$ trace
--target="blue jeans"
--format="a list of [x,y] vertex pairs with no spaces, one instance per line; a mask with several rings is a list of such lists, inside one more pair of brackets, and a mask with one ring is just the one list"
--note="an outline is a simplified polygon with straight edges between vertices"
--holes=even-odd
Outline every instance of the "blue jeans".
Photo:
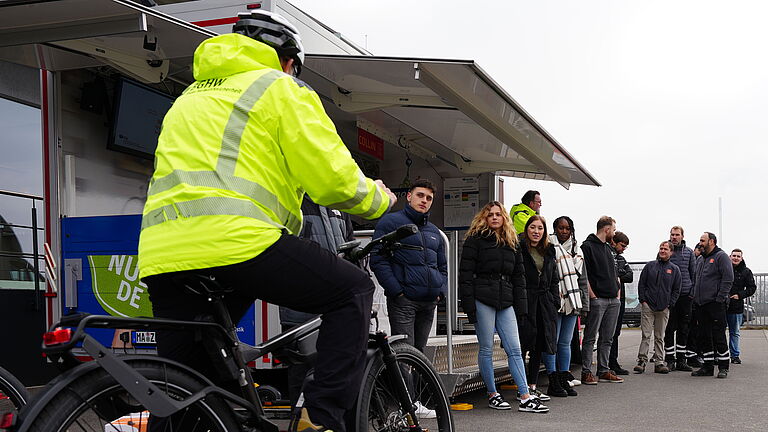
[[477,322],[475,327],[479,345],[478,356],[478,362],[481,375],[489,393],[496,393],[493,362],[494,328],[498,333],[508,357],[508,367],[521,395],[528,394],[528,390],[521,348],[516,317],[513,307],[498,310],[476,300],[476,312]]
[[551,354],[543,353],[542,355],[545,366],[548,373],[569,371],[571,358],[571,344],[574,333],[574,327],[579,315],[568,315],[558,314],[556,322],[557,346],[557,350],[556,354]]
[[729,347],[731,358],[740,356],[739,341],[740,343],[740,327],[743,321],[743,316],[742,312],[737,314],[726,314],[726,321],[728,326],[729,336]]

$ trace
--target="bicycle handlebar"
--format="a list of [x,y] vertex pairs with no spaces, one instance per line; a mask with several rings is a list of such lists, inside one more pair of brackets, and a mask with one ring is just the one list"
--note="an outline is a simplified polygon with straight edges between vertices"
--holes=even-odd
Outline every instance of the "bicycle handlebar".
[[[407,224],[399,227],[395,230],[389,233],[385,234],[378,238],[374,239],[363,248],[356,248],[349,251],[345,254],[345,258],[353,262],[361,260],[371,253],[374,248],[381,245],[382,250],[385,250],[397,247],[399,241],[418,232],[418,227],[414,224]],[[404,248],[411,245],[401,245],[399,246]],[[415,247],[421,249],[421,248],[417,246]]]

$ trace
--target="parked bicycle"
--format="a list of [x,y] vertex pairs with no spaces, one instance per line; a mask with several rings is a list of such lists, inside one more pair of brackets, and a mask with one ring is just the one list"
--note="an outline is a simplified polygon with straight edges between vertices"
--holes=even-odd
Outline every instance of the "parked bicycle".
[[[270,353],[288,364],[310,362],[316,354],[315,346],[321,319],[313,320],[279,335],[257,346],[249,346],[240,342],[222,300],[227,290],[208,277],[200,276],[190,289],[208,298],[215,310],[215,317],[209,322],[85,315],[65,317],[44,336],[44,353],[67,368],[65,372],[48,384],[36,401],[22,410],[17,430],[23,432],[108,431],[143,431],[149,416],[164,418],[163,431],[242,431],[277,432],[279,428],[266,418],[247,363]],[[402,336],[387,337],[383,332],[377,331],[369,336],[368,360],[354,415],[354,429],[360,431],[453,431],[453,422],[446,394],[438,374],[423,354],[402,341]],[[217,346],[213,359],[222,373],[239,381],[240,391],[238,395],[217,386],[208,378],[181,364],[153,355],[115,355],[86,332],[85,328],[117,328],[141,330],[172,329],[198,332]],[[361,247],[359,241],[350,242],[339,248],[345,258],[354,263],[362,263],[371,252],[389,254],[399,248],[413,248],[398,241],[417,232],[416,225],[406,225]],[[78,345],[95,361],[83,363],[77,361],[71,351]],[[433,419],[417,417],[415,401],[435,413]]]
[[0,426],[5,414],[16,412],[29,402],[29,395],[24,385],[12,374],[4,368],[0,367]]

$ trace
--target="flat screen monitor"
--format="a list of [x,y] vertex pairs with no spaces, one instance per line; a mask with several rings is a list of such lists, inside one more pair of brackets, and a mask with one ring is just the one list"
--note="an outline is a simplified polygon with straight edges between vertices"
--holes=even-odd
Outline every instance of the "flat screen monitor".
[[163,119],[173,103],[174,98],[159,91],[134,81],[124,78],[120,78],[117,84],[115,94],[115,106],[108,148],[148,159],[153,159]]

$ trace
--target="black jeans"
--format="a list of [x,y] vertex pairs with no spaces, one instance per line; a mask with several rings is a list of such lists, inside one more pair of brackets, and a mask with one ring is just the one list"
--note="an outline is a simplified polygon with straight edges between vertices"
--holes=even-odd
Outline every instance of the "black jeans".
[[423,352],[426,345],[433,320],[437,300],[429,301],[418,301],[409,299],[403,295],[387,298],[387,309],[390,325],[392,335],[408,335],[407,343],[413,346]]
[[532,385],[537,386],[540,369],[542,354],[547,351],[542,312],[540,305],[537,309],[535,318],[533,318],[533,322],[529,321],[525,324],[532,325],[535,323],[536,329],[532,331],[536,334],[532,340],[527,341],[530,345],[522,347],[522,355],[524,360],[527,351],[529,359],[526,375],[529,387]]
[[717,363],[719,369],[729,369],[729,349],[726,337],[726,304],[713,301],[702,305],[698,305],[700,339],[699,348],[701,350],[705,365],[712,367],[714,363]]
[[614,370],[620,366],[618,361],[619,337],[621,333],[621,329],[623,324],[623,318],[625,311],[625,299],[620,299],[620,303],[621,302],[618,316],[614,335],[609,356],[609,368]]
[[[235,289],[224,300],[235,324],[239,321],[256,298],[303,312],[322,314],[322,323],[317,344],[318,353],[313,381],[305,386],[305,405],[312,421],[337,431],[345,431],[344,418],[345,412],[352,408],[359,392],[364,369],[374,285],[365,272],[313,242],[290,236],[283,236],[259,256],[241,263],[213,268],[152,276],[144,279],[148,287],[155,317],[189,320],[201,315],[210,314],[210,308],[205,298],[190,292],[174,281],[183,273],[196,273],[214,276],[221,285]],[[157,331],[158,354],[190,366],[217,382],[217,373],[202,345],[193,333],[174,331]]]
[[687,341],[686,360],[690,360],[697,356],[700,357],[702,352],[699,348],[700,333],[699,328],[699,308],[696,304],[692,303],[691,310],[691,318],[689,324],[688,338]]
[[691,319],[692,307],[692,299],[686,294],[679,297],[675,304],[670,310],[670,314],[665,333],[665,359],[667,363],[677,361],[682,361],[686,360],[686,355],[688,351],[689,329]]

